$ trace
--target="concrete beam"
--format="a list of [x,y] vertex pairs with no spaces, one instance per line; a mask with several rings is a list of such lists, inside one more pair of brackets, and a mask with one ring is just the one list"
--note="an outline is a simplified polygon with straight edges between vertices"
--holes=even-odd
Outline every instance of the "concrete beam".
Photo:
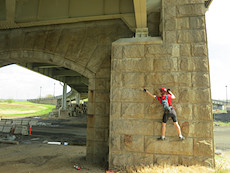
[[148,36],[147,19],[146,1],[147,0],[133,0],[134,6],[135,15],[136,23],[136,37],[146,37]]
[[6,21],[10,23],[14,23],[15,15],[16,0],[6,0]]
[[85,84],[87,87],[89,85],[88,78],[86,78],[82,76],[80,77],[67,77],[65,78],[65,82],[69,84],[69,85],[73,84],[74,85],[81,84]]

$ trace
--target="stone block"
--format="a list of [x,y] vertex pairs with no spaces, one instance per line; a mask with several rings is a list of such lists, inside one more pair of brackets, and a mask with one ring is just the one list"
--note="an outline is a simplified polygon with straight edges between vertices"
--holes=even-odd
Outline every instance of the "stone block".
[[192,120],[193,118],[193,108],[192,104],[184,103],[186,104],[175,104],[174,107],[176,111],[178,119],[179,120]]
[[116,119],[118,120],[113,120],[111,123],[111,131],[114,133],[118,134],[135,135],[152,135],[153,133],[153,122],[149,120],[138,120],[138,121],[134,119],[128,119],[130,120],[122,119]]
[[163,57],[161,56],[165,57],[168,57],[172,55],[172,50],[173,46],[169,45],[146,45],[147,50],[146,55],[146,57],[160,57],[158,56]]
[[145,137],[145,150],[147,153],[164,154],[169,154],[188,155],[193,155],[193,139],[189,138],[185,138],[187,139],[183,141],[180,141],[178,137],[173,137],[169,138],[165,141],[159,141],[158,142],[157,137],[152,137],[149,136]]
[[143,58],[144,56],[144,45],[126,45],[125,47],[124,45],[123,52],[123,57],[126,58]]
[[198,16],[194,17],[190,17],[190,22],[189,20],[190,28],[191,29],[205,29],[205,16]]
[[153,64],[153,68],[155,72],[168,72],[177,71],[178,69],[177,58],[160,58],[158,59],[154,59]]
[[146,103],[144,106],[144,110],[145,118],[148,119],[152,119],[161,120],[163,116],[163,109],[162,105],[159,104],[161,103]]
[[87,127],[87,140],[91,140],[91,141],[95,139],[94,134],[94,128],[90,127]]
[[196,72],[198,73],[193,73],[192,76],[192,86],[195,87],[202,87],[206,88],[210,87],[209,74],[208,72]]
[[197,103],[206,104],[210,104],[212,103],[211,96],[210,88],[196,88],[198,89],[194,90],[194,102]]
[[111,77],[111,86],[114,87],[121,87],[122,85],[122,73],[112,72]]
[[95,115],[105,115],[106,113],[106,103],[95,103]]
[[139,152],[143,152],[144,150],[144,136],[132,135],[122,135],[121,138],[121,147],[122,151],[128,151]]
[[166,31],[165,34],[165,42],[168,43],[177,43],[177,32],[175,31]]
[[163,166],[164,165],[178,165],[178,160],[179,162],[178,156],[170,155],[157,155],[155,156],[156,162],[156,163]]
[[122,111],[121,113],[122,117],[127,118],[143,118],[144,116],[144,104],[140,103],[122,103]]
[[178,6],[177,7],[176,12],[177,10],[177,17],[183,17],[192,16],[196,16],[205,15],[205,7],[203,3],[199,4],[194,4]]
[[14,133],[15,134],[21,134],[22,130],[22,126],[21,125],[17,125],[19,126],[16,126]]
[[28,135],[28,126],[22,126],[22,129],[21,134],[24,135]]
[[136,153],[114,153],[110,159],[110,163],[111,163],[110,167],[113,167],[111,166],[118,168],[125,168],[127,166],[131,166],[136,165],[134,166],[143,165],[149,165],[153,163],[153,156],[152,154]]
[[122,89],[117,87],[112,87],[110,93],[110,100],[113,101],[121,101],[121,97]]
[[164,19],[170,19],[176,17],[176,12],[177,14],[176,7],[177,6],[172,6],[168,7],[165,7],[164,10]]
[[2,132],[4,127],[3,125],[0,125],[0,132]]
[[146,97],[146,93],[144,93],[142,89],[138,88],[139,89],[127,88],[123,88],[121,91],[121,100],[124,102],[137,102],[135,103],[151,102],[152,100],[152,98],[150,97]]
[[194,120],[211,120],[213,119],[212,114],[212,108],[211,104],[194,104],[193,107],[193,113],[194,111],[193,116]]
[[111,120],[115,118],[117,118],[121,116],[121,103],[117,102],[111,102],[111,103],[110,107],[111,105],[110,112],[110,118]]
[[[146,85],[149,86],[161,85],[166,86],[164,85],[171,86],[175,86],[177,83],[177,74],[175,73],[165,73],[160,72],[156,73],[151,73],[146,76]],[[169,63],[168,64],[168,69],[167,67],[163,68],[166,69],[170,70],[170,66],[174,66]],[[156,65],[157,66],[157,64],[159,64],[163,63],[164,62],[156,61]],[[156,67],[156,68],[156,70],[163,70],[160,67]],[[171,63],[173,63],[172,61]]]
[[137,87],[139,88],[140,86],[144,86],[144,73],[125,73],[123,74],[122,83],[124,87]]
[[179,60],[178,64],[179,68],[180,71],[193,72],[209,72],[209,66],[208,62],[207,57],[195,57],[191,58],[183,58],[179,59]]
[[5,125],[3,128],[2,132],[6,133],[10,133],[11,129],[11,125]]
[[112,45],[112,59],[119,59],[123,58],[123,46],[117,45]]
[[101,142],[105,141],[105,133],[106,129],[100,128],[94,128],[94,140],[99,141],[103,141]]
[[201,138],[196,138],[198,139],[194,139],[194,155],[199,156],[212,156],[214,155],[213,146],[213,139],[212,141],[209,137],[209,139]]
[[181,30],[185,30],[189,29],[190,23],[189,22],[189,18],[188,17],[184,17],[182,18],[177,18],[176,23],[176,29]]
[[184,72],[180,72],[182,73],[177,73],[176,78],[177,80],[176,85],[180,87],[191,87],[192,85],[192,79],[191,75],[192,77],[191,73],[187,72],[188,73]]
[[98,156],[99,156],[99,159],[101,154],[103,157],[105,157],[106,153],[107,155],[109,151],[109,147],[108,144],[103,141],[104,142],[100,141],[95,141],[94,150],[94,154]]
[[207,56],[208,54],[207,45],[205,44],[195,44],[193,45],[192,46],[192,56],[198,57],[203,56]]
[[14,122],[11,120],[6,120],[5,124],[8,125],[10,125]]
[[214,159],[209,157],[205,157],[199,156],[200,157],[189,156],[185,157],[187,156],[184,156],[180,158],[181,160],[181,164],[184,165],[190,166],[194,165],[198,165],[210,167],[214,167]]
[[181,88],[179,91],[179,96],[178,94],[179,102],[183,104],[184,103],[191,103],[191,102],[193,103],[195,99],[195,96],[196,94],[194,90],[189,88]]
[[109,94],[110,96],[109,92],[101,91],[102,92],[98,91],[96,92],[95,93],[95,102],[101,102],[105,103],[110,101]]
[[180,5],[195,4],[203,4],[203,1],[201,0],[185,0],[181,1],[175,0],[166,0],[168,1],[164,1],[163,6],[171,6]]
[[127,59],[119,60],[121,59],[116,59],[112,61],[112,71],[121,72],[148,72],[152,70],[152,66],[151,61],[153,60],[149,59]]
[[[170,118],[169,118],[167,123],[166,126],[166,137],[178,137],[178,134],[176,128],[173,123],[172,119]],[[161,136],[162,122],[162,121],[158,122],[154,122],[154,136]]]
[[96,79],[95,82],[95,90],[109,90],[109,87],[107,83],[108,80],[104,79]]
[[167,31],[171,31],[176,30],[176,19],[172,18],[173,19],[165,20],[164,30]]
[[96,78],[101,78],[110,79],[111,73],[111,69],[109,68],[99,68],[97,72],[96,73]]
[[190,44],[181,44],[180,47],[180,56],[184,56],[189,57],[191,56],[191,48]]
[[[202,30],[182,30],[177,32],[177,42],[180,43],[205,43],[206,41],[206,34],[205,30],[201,29]],[[175,34],[174,36],[176,36]]]
[[121,142],[120,135],[115,134],[111,133],[110,134],[110,148],[112,152],[116,151],[120,151],[120,146]]
[[105,116],[96,116],[94,117],[94,121],[92,122],[94,122],[93,126],[90,127],[99,128],[108,128],[109,126],[109,116],[107,115]]
[[6,124],[6,120],[1,120],[0,123],[0,125],[5,125]]

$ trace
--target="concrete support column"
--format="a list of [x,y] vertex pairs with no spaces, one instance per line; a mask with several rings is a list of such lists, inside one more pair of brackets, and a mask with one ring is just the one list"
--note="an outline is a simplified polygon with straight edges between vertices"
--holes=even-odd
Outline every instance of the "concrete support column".
[[77,92],[76,97],[76,104],[79,105],[80,105],[80,93]]
[[67,89],[67,85],[65,82],[63,88],[62,101],[62,110],[66,110],[66,99]]

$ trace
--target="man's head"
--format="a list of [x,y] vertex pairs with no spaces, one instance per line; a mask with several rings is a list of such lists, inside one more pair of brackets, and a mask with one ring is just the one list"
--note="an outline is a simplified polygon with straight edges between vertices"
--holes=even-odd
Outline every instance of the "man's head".
[[165,95],[167,93],[167,89],[163,87],[159,89],[161,90],[160,91],[161,95]]

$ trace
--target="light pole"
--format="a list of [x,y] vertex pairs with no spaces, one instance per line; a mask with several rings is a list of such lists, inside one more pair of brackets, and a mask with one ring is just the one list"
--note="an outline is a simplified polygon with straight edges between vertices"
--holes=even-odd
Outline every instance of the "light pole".
[[227,85],[225,86],[226,88],[226,106],[228,104],[227,91]]
[[42,86],[40,86],[40,98],[41,100],[41,96]]
[[54,85],[54,91],[53,95],[55,98],[55,82]]

